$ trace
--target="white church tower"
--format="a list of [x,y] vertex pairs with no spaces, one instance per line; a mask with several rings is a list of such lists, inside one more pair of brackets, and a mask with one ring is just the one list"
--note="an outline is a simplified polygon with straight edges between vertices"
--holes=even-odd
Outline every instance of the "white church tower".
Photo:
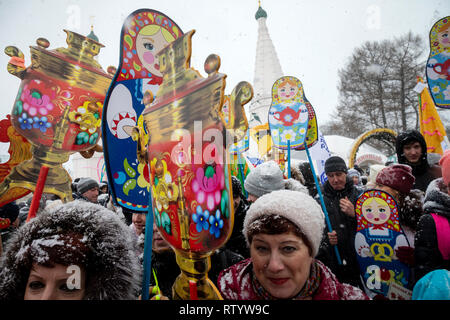
[[250,128],[255,126],[264,124],[268,122],[268,111],[271,104],[272,97],[271,92],[274,82],[284,75],[272,41],[266,24],[267,14],[260,4],[255,16],[255,18],[258,24],[258,36],[256,50],[256,55],[254,77],[253,84],[254,96],[249,105],[249,124]]

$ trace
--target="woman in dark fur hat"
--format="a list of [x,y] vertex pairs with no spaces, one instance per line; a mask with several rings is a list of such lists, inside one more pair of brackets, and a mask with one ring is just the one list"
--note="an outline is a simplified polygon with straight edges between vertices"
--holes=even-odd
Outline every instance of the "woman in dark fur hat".
[[131,231],[118,217],[102,206],[77,200],[72,202],[57,206],[48,211],[43,211],[35,218],[18,229],[5,246],[5,252],[0,261],[0,300],[45,299],[49,300],[68,299],[103,300],[128,300],[137,298],[140,285],[140,269],[131,239]]

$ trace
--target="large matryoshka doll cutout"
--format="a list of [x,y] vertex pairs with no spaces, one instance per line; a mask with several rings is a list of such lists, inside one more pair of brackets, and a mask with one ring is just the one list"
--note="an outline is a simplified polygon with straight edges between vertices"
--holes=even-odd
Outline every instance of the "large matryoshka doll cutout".
[[436,106],[444,108],[450,108],[450,88],[449,84],[450,80],[450,16],[441,19],[434,24],[429,34],[430,44],[430,54],[427,63],[426,72],[429,89]]
[[407,239],[400,226],[399,221],[398,207],[394,198],[386,192],[374,189],[366,191],[358,198],[355,206],[355,210],[357,221],[357,230],[355,240],[355,247],[360,268],[362,279],[366,288],[376,294],[381,294],[387,297],[391,286],[398,286],[406,288],[409,282],[410,270],[408,266],[398,260],[395,253],[396,249],[401,246],[409,246]]
[[286,76],[277,80],[272,87],[272,103],[269,111],[268,120],[270,131],[274,145],[278,148],[284,150],[288,149],[288,145],[292,149],[303,150],[305,141],[309,148],[317,142],[318,135],[317,122],[314,110],[304,95],[303,86],[300,80],[291,76]]
[[[183,34],[180,28],[172,20],[162,13],[148,9],[141,9],[130,14],[124,23],[121,34],[121,46],[120,63],[114,79],[108,92],[105,102],[103,118],[103,142],[107,175],[113,199],[120,206],[136,211],[147,212],[150,196],[150,174],[148,166],[140,163],[137,159],[137,145],[131,136],[132,128],[138,126],[145,131],[142,113],[146,105],[150,103],[155,96],[162,81],[162,74],[159,70],[159,61],[156,55],[160,50]],[[144,143],[149,142],[146,134]]]

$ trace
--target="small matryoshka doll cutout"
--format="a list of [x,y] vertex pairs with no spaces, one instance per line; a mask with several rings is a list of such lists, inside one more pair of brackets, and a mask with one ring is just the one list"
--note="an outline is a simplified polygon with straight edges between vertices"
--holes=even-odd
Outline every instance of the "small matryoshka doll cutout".
[[[304,95],[303,86],[300,80],[291,76],[286,76],[277,80],[272,87],[272,102],[268,116],[268,120],[270,131],[274,145],[280,149],[286,150],[289,144],[291,149],[303,149],[305,141],[312,146],[317,140],[317,127],[315,113],[311,105]],[[315,128],[315,134],[311,131],[312,137],[308,131],[313,127]],[[312,138],[307,140],[307,135]]]
[[450,88],[449,84],[450,80],[450,16],[441,19],[434,24],[429,34],[430,44],[430,54],[427,63],[426,72],[429,89],[436,106],[444,108],[450,108]]
[[366,191],[358,198],[355,206],[355,210],[357,221],[357,230],[355,238],[355,248],[363,282],[366,288],[378,294],[387,295],[392,282],[404,287],[408,284],[410,271],[408,266],[399,261],[395,253],[398,248],[402,246],[409,246],[408,242],[400,226],[397,203],[393,197],[384,191],[374,189]]
[[[149,180],[150,176],[148,166],[140,163],[137,159],[137,145],[131,136],[132,128],[138,126],[145,132],[142,112],[152,101],[156,94],[162,81],[162,75],[159,69],[159,62],[157,54],[160,50],[183,34],[181,30],[172,20],[162,13],[154,10],[146,9],[140,9],[129,15],[122,28],[121,37],[121,48],[120,63],[106,98],[103,115],[103,143],[106,169],[113,199],[118,205],[131,210],[144,212],[148,210],[150,186]],[[148,134],[142,142],[146,145],[148,141]]]

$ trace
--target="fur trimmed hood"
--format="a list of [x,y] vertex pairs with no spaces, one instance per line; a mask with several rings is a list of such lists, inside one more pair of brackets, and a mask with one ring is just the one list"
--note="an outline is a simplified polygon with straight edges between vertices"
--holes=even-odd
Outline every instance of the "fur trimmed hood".
[[5,246],[5,251],[0,261],[0,300],[22,300],[31,267],[34,261],[45,262],[49,260],[44,250],[33,250],[38,245],[54,246],[59,243],[48,244],[47,239],[63,239],[58,237],[62,234],[73,232],[82,236],[81,241],[87,249],[85,262],[86,278],[86,288],[84,300],[133,300],[137,298],[141,282],[141,269],[134,248],[131,231],[114,213],[101,206],[83,201],[77,200],[69,203],[54,207],[50,210],[41,211],[38,216],[18,229]]
[[450,219],[450,197],[444,189],[443,178],[439,178],[432,181],[427,188],[426,193],[424,200],[424,206],[423,208],[426,213],[437,213]]

